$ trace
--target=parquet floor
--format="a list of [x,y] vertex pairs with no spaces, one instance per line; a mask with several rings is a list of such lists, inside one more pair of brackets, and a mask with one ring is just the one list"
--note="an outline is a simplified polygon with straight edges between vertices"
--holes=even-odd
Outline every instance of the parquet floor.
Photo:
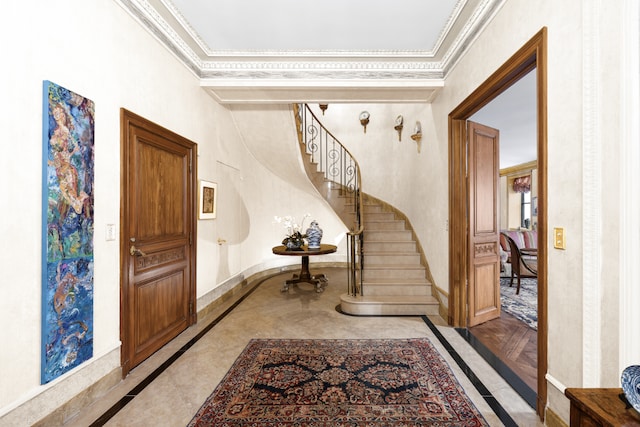
[[469,332],[484,345],[530,387],[537,394],[537,332],[512,316],[503,312],[499,318],[471,328]]

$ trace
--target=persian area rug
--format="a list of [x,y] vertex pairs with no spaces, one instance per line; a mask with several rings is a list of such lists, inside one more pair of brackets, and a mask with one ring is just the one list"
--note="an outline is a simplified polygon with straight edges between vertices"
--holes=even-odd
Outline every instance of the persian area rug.
[[533,278],[522,278],[520,293],[516,296],[517,282],[515,277],[513,287],[509,287],[510,278],[500,278],[501,309],[525,323],[534,330],[537,330],[538,317],[537,302],[537,279]]
[[253,339],[247,346],[221,382],[192,419],[189,426],[316,427],[348,426],[353,427],[376,426],[394,427],[441,426],[487,426],[486,421],[466,395],[449,367],[428,339],[338,340],[273,340]]

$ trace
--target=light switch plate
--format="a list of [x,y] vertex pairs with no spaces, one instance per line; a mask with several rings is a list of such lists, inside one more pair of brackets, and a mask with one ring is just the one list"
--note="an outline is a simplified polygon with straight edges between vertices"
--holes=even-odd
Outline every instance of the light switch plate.
[[114,241],[116,238],[116,229],[115,224],[108,224],[106,225],[105,234],[105,240],[108,241]]
[[565,240],[564,229],[565,228],[557,227],[555,228],[554,229],[554,248],[559,249],[565,249],[566,244]]

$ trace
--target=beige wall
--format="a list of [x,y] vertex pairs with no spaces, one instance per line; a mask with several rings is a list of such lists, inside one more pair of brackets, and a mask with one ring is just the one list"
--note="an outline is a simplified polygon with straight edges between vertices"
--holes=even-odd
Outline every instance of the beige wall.
[[[0,425],[29,425],[38,420],[119,366],[119,241],[105,241],[105,224],[120,225],[120,134],[119,109],[124,107],[198,143],[198,178],[219,182],[218,219],[198,222],[197,296],[199,309],[213,298],[238,275],[296,262],[288,257],[276,257],[269,249],[282,240],[283,228],[273,222],[273,216],[313,214],[325,230],[325,240],[340,243],[344,230],[326,204],[309,188],[291,186],[290,178],[297,165],[282,176],[276,175],[248,151],[250,134],[241,131],[242,118],[214,102],[199,85],[198,79],[172,56],[154,37],[112,0],[37,2],[16,2],[3,8],[3,24],[0,28],[5,61],[0,73],[5,86],[1,118],[4,154],[0,156],[0,197],[3,207],[0,211],[0,250],[3,296],[0,300],[0,337],[5,345],[0,354]],[[46,78],[94,101],[96,114],[95,144],[94,317],[94,358],[48,385],[40,386],[41,241],[42,83]],[[288,142],[295,139],[292,116],[285,106],[288,123],[273,124],[281,132],[289,131]],[[296,144],[289,144],[289,150],[298,156]],[[218,236],[229,241],[224,245],[217,245]],[[273,112],[265,111],[263,116],[273,119]],[[272,130],[260,129],[267,135]],[[342,259],[342,253],[332,259]]]

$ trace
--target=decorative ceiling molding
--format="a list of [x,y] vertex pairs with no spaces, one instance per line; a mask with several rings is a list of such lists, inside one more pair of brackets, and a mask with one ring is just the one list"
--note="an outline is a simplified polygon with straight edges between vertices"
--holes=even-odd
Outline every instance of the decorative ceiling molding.
[[183,38],[181,38],[167,22],[149,2],[145,0],[116,0],[122,7],[172,53],[188,68],[200,77],[201,71],[204,65],[196,53],[190,47]]
[[457,36],[451,48],[445,54],[442,64],[443,75],[446,76],[454,67],[466,51],[466,50],[477,38],[486,26],[503,6],[506,0],[483,0],[479,6],[475,10],[472,17],[466,21],[464,28]]
[[[271,83],[285,80],[290,83],[312,81],[314,86],[324,84],[330,89],[335,80],[349,81],[357,88],[375,89],[365,82],[372,82],[381,87],[387,86],[386,97],[380,94],[380,99],[389,101],[399,96],[391,96],[386,81],[403,82],[403,89],[429,89],[420,95],[420,99],[434,99],[434,91],[441,87],[445,78],[486,25],[490,21],[506,0],[461,0],[457,2],[454,10],[431,51],[212,51],[186,20],[170,0],[115,0],[200,79],[203,87],[224,87],[228,89],[236,80],[243,93],[247,92],[243,82],[252,79],[255,86],[277,87]],[[293,97],[290,101],[300,101],[304,97]],[[341,97],[326,100],[338,102]],[[362,98],[348,100],[355,103]],[[240,103],[246,99],[235,99]],[[220,100],[225,97],[215,97]]]
[[244,79],[248,78],[267,79],[332,79],[344,79],[355,80],[368,79],[375,80],[398,79],[443,79],[442,71],[437,64],[430,62],[404,62],[400,61],[370,62],[360,62],[352,61],[300,61],[274,62],[262,61],[206,62],[200,73],[200,78]]

